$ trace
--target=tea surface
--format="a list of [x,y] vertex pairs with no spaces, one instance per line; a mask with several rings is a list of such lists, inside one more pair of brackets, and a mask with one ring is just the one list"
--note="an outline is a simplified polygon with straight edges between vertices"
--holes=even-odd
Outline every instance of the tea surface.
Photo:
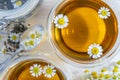
[[[55,44],[61,53],[65,56],[71,59],[82,60],[91,60],[91,56],[90,58],[88,54],[87,55],[88,48],[90,45],[96,43],[101,45],[103,49],[103,56],[109,52],[109,51],[113,46],[116,40],[118,34],[117,21],[115,16],[111,8],[107,5],[101,1],[99,0],[67,0],[69,1],[65,1],[62,5],[61,3],[58,8],[56,10],[56,16],[60,14],[63,14],[67,16],[69,20],[68,26],[65,28],[61,29],[57,28],[53,23],[53,29],[52,36],[53,36],[55,40]],[[110,14],[111,16],[106,19],[103,19],[99,17],[98,10],[101,8],[99,7],[104,7],[102,6],[109,8],[110,10]]]

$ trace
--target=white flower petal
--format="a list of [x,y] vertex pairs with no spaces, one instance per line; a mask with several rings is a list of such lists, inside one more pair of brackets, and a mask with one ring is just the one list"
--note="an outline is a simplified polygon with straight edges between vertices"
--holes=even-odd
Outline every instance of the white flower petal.
[[58,17],[59,18],[63,18],[63,14],[59,14]]
[[34,77],[35,77],[35,73],[30,74]]
[[92,58],[96,59],[99,58],[95,55],[93,55]]

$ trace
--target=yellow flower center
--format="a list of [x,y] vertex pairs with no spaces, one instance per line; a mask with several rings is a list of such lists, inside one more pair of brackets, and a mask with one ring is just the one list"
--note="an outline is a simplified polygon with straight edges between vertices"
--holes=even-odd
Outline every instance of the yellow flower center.
[[117,78],[116,74],[115,76],[114,74],[113,79],[115,79],[116,80]]
[[13,41],[17,40],[17,36],[15,35],[13,35],[12,38],[12,40],[15,40]]
[[92,72],[91,75],[97,75],[97,72]]
[[63,25],[65,22],[64,18],[60,18],[58,21],[58,24]]
[[33,68],[33,72],[36,74],[40,73],[39,72],[39,68],[38,67],[34,67],[36,68]]
[[18,6],[19,6],[23,3],[21,1],[17,1],[15,4]]
[[106,80],[107,79],[111,78],[111,75],[107,74],[105,76]]
[[107,11],[105,10],[104,10],[100,13],[104,16],[108,15],[107,14]]
[[93,48],[92,49],[92,53],[93,55],[97,55],[99,53],[99,49],[95,47]]
[[118,66],[114,66],[114,69],[119,69],[119,67]]
[[46,71],[47,74],[52,74],[53,70],[51,68],[47,68]]
[[29,41],[29,45],[34,46],[34,42],[35,41],[31,40]]
[[104,78],[105,76],[102,72],[99,76],[100,78]]
[[104,68],[100,71],[102,72],[106,72],[107,70],[108,69]]
[[35,39],[35,34],[34,33],[29,36],[33,39]]
[[113,72],[119,72],[119,70],[120,69],[117,68],[113,69]]
[[90,71],[89,70],[85,70],[84,73],[89,73]]
[[99,78],[98,77],[98,75],[93,75],[92,77],[95,79]]
[[120,61],[118,61],[117,64],[120,65]]

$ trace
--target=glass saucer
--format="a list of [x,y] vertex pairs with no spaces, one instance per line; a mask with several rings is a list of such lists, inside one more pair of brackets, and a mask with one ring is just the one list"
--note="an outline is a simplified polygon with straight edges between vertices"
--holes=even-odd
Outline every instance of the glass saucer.
[[55,5],[52,10],[49,16],[48,21],[48,33],[50,41],[50,42],[55,50],[56,50],[56,54],[65,61],[69,63],[78,67],[89,67],[97,65],[99,65],[106,60],[108,60],[113,56],[115,55],[115,51],[116,51],[118,47],[120,42],[119,39],[119,30],[118,21],[114,12],[111,7],[104,2],[100,0],[94,0],[96,1],[90,0],[72,0],[68,1],[62,1]]

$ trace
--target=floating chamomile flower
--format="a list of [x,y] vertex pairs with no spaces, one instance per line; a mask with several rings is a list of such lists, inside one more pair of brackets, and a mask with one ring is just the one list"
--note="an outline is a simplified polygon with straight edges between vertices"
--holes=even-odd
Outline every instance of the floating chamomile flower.
[[51,65],[48,65],[44,67],[43,72],[44,76],[48,78],[54,77],[54,76],[56,73],[55,67]]
[[102,53],[103,51],[102,47],[98,44],[94,44],[96,43],[92,44],[88,47],[88,52],[89,56],[96,59],[97,58],[102,57],[100,56],[104,53]]
[[56,27],[62,29],[67,27],[69,22],[69,20],[67,16],[62,14],[57,15],[54,19],[54,23]]
[[108,8],[102,7],[98,10],[99,17],[103,19],[107,19],[110,15],[110,10]]
[[42,73],[42,69],[41,65],[37,64],[33,64],[30,68],[30,72],[33,77],[39,77]]
[[4,54],[8,51],[7,50],[6,46],[2,46],[0,50],[0,53]]
[[20,38],[20,35],[16,33],[10,33],[9,38],[10,41],[13,42],[19,42]]
[[15,1],[17,2],[13,3],[14,8],[17,8],[21,6],[22,5],[22,1]]

